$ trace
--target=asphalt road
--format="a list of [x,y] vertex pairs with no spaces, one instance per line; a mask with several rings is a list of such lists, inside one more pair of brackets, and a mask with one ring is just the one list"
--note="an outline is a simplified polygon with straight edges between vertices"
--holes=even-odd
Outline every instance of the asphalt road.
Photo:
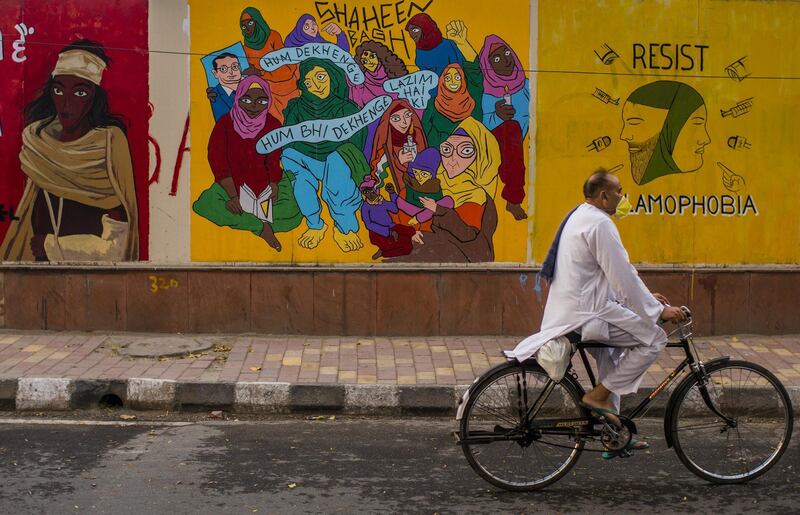
[[138,514],[143,513],[271,513],[594,513],[612,510],[617,513],[741,512],[796,513],[800,497],[800,455],[797,434],[781,462],[764,477],[741,486],[713,486],[692,475],[664,445],[659,421],[640,422],[640,431],[650,436],[651,449],[626,460],[605,461],[586,452],[568,477],[544,491],[520,494],[496,490],[473,473],[449,434],[455,422],[443,419],[369,419],[337,417],[333,420],[309,420],[299,417],[282,417],[255,421],[137,422],[132,425],[99,425],[92,421],[59,423],[49,418],[17,422],[6,417],[0,420],[0,514],[78,513]]

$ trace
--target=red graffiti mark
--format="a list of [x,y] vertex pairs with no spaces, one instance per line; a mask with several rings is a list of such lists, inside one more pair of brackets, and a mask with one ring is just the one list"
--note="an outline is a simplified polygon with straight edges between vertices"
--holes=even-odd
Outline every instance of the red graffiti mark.
[[179,148],[173,173],[171,189],[169,195],[172,196],[176,196],[177,192],[179,176],[182,165],[185,152],[189,151],[190,149],[187,145],[187,141],[190,124],[190,117],[188,113],[187,115]]
[[148,186],[159,182],[160,175],[162,162],[162,158],[160,146],[156,139],[151,135],[148,134],[148,141],[153,145],[155,157],[155,166],[154,171],[148,182]]
[[[158,183],[160,176],[162,160],[160,145],[156,139],[150,134],[148,134],[148,142],[153,145],[155,157],[155,166],[154,171],[148,182],[148,187],[155,183]],[[154,106],[152,102],[148,102],[148,108],[149,112],[148,117],[148,123],[154,113]]]

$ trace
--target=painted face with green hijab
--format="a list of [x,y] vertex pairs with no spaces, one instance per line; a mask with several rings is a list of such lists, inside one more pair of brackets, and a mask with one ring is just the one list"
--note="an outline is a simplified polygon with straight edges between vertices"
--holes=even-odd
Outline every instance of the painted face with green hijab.
[[[284,124],[288,126],[310,120],[328,120],[348,116],[359,112],[359,107],[348,98],[348,86],[344,71],[328,59],[308,58],[300,64],[297,85],[301,96],[290,100],[284,112]],[[342,146],[342,142],[332,141],[323,141],[315,143],[298,142],[291,144],[291,147],[308,156],[321,160]],[[358,149],[363,149],[367,129],[364,128],[352,134],[348,140]]]
[[244,44],[248,47],[255,50],[261,50],[265,45],[271,30],[258,9],[251,7],[244,9],[240,17],[240,27],[244,40]]
[[705,147],[711,142],[706,128],[707,112],[703,99],[697,91],[688,85],[673,81],[657,81],[641,87],[632,92],[623,107],[623,127],[619,138],[628,143],[633,180],[638,184],[645,184],[659,177],[675,173],[692,172],[702,168]]

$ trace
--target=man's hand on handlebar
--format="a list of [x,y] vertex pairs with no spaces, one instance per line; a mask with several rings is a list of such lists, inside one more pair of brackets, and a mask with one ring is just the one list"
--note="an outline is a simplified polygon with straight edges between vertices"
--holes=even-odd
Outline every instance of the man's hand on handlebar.
[[660,319],[667,321],[670,321],[674,323],[682,322],[687,320],[687,314],[680,307],[668,306],[663,309],[660,315]]

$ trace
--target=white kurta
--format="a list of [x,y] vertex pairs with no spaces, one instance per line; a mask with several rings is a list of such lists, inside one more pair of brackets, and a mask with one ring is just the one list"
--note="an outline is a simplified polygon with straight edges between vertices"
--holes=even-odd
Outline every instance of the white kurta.
[[609,335],[609,325],[613,325],[632,336],[635,342],[629,342],[626,348],[637,345],[662,348],[668,337],[657,323],[664,306],[655,298],[641,280],[636,270],[630,263],[616,226],[608,214],[586,202],[577,208],[564,226],[557,255],[554,280],[551,285],[540,331],[522,341],[512,351],[505,351],[508,356],[523,361],[533,356],[540,347],[550,340],[579,329],[583,340],[613,342]]

